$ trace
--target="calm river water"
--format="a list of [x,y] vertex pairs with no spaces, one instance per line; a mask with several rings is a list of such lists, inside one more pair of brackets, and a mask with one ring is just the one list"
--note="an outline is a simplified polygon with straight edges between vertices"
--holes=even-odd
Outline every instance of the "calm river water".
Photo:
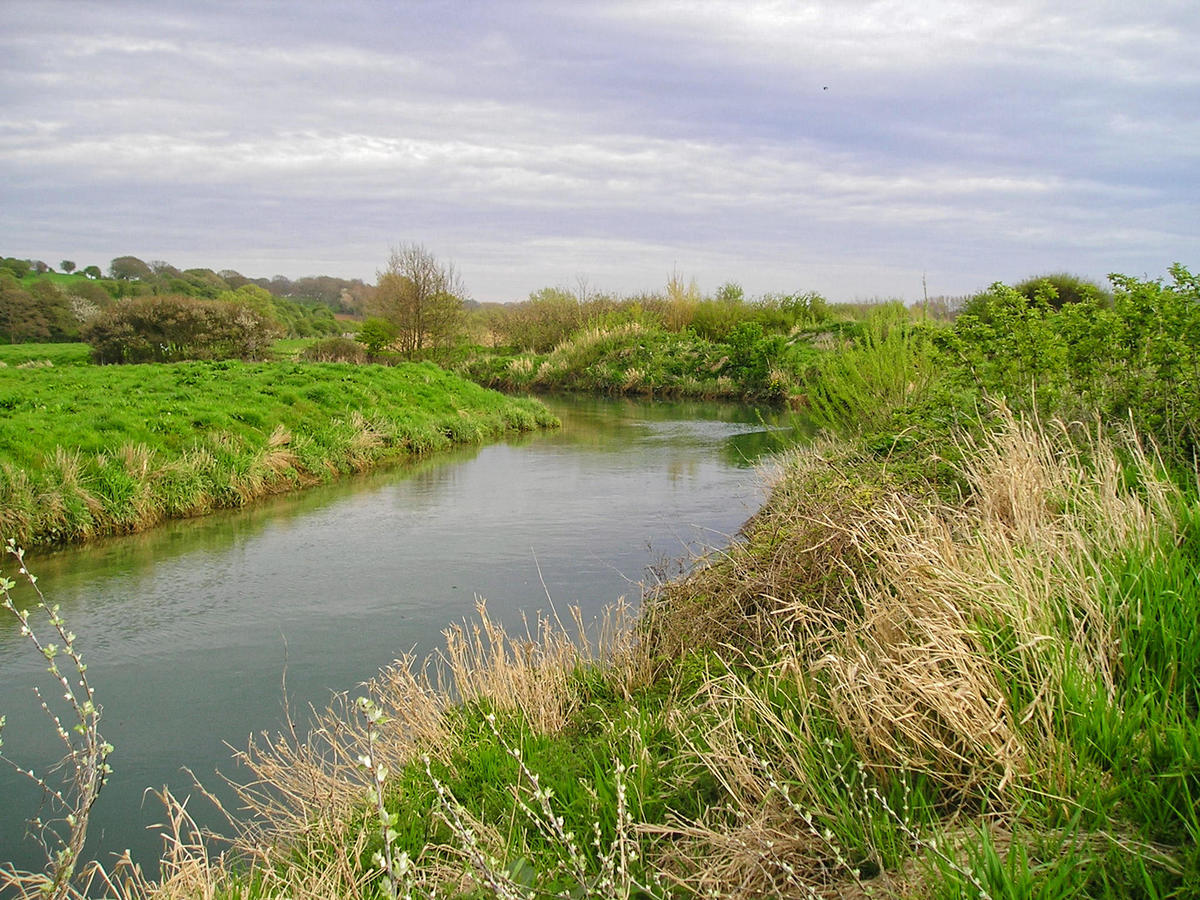
[[[250,509],[168,524],[152,532],[29,557],[29,567],[77,634],[103,709],[102,732],[115,746],[113,776],[93,812],[89,851],[103,859],[127,846],[150,871],[162,843],[150,826],[161,820],[161,806],[145,789],[170,785],[180,796],[189,793],[188,767],[208,786],[219,787],[217,772],[238,776],[228,745],[243,748],[250,734],[282,727],[284,669],[291,708],[325,705],[333,693],[352,690],[403,651],[434,649],[446,624],[472,616],[476,596],[486,598],[490,612],[509,623],[547,606],[547,593],[559,610],[577,604],[589,619],[622,595],[636,601],[648,568],[727,541],[764,499],[760,458],[801,436],[788,415],[717,404],[548,399],[563,428],[449,453],[256,505]],[[19,763],[43,771],[62,755],[31,693],[43,670],[10,620],[0,620],[0,714],[8,714],[4,752]],[[26,867],[40,863],[22,823],[37,811],[38,793],[8,768],[0,769],[0,859]]]

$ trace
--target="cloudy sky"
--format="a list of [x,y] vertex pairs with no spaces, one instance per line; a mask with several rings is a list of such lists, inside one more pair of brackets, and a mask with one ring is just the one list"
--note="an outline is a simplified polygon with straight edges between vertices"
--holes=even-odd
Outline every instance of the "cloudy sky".
[[198,2],[194,0],[4,0],[5,26],[0,35],[0,254],[105,266],[116,255],[238,271],[251,276],[328,274],[373,280],[391,245],[416,241],[457,266],[477,300],[517,299],[553,283],[628,293],[662,286],[674,268],[709,292],[730,279],[752,293],[814,289],[834,299],[921,296],[924,275],[931,295],[966,293],[992,282],[1063,270],[1101,279],[1110,271],[1159,277],[1174,260],[1200,267],[1200,13],[1187,2],[1051,2],[612,0]]

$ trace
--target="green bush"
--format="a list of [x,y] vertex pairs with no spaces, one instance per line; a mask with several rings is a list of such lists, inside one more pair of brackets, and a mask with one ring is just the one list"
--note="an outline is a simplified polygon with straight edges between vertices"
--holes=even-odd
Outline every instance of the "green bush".
[[361,364],[366,362],[367,350],[358,342],[352,339],[340,337],[332,337],[317,341],[305,348],[299,355],[302,360],[313,362],[345,362]]
[[931,330],[910,322],[905,307],[895,302],[874,308],[866,322],[842,348],[825,356],[808,376],[805,387],[811,417],[817,425],[844,435],[865,434],[885,426],[899,408],[922,403],[935,381],[937,370]]
[[100,363],[162,362],[195,359],[260,359],[268,352],[277,333],[275,324],[259,311],[245,304],[168,295],[129,298],[93,318],[82,330],[83,339],[92,346],[95,359]]
[[1006,397],[1010,405],[1070,419],[1097,415],[1109,421],[1129,421],[1179,462],[1189,461],[1200,445],[1200,280],[1180,264],[1170,268],[1171,283],[1112,274],[1114,292],[1110,306],[1102,296],[1090,296],[1055,308],[1044,285],[1030,300],[1016,288],[997,284],[976,299],[970,312],[962,314],[944,342],[958,383],[994,395]]
[[356,339],[360,343],[365,346],[367,352],[373,356],[377,355],[392,345],[397,336],[397,330],[394,324],[384,319],[376,317],[372,317],[365,320],[359,328]]

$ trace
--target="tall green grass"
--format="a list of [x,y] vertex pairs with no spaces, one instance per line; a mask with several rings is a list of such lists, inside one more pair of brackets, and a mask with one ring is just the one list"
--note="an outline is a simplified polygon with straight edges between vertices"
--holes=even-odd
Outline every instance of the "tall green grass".
[[930,329],[911,323],[907,310],[898,304],[887,304],[871,310],[858,334],[844,341],[840,347],[824,355],[810,373],[804,386],[809,413],[815,424],[841,435],[864,435],[883,427],[891,418],[897,408],[921,402],[931,389],[938,371]]
[[218,507],[239,506],[263,494],[292,489],[364,468],[391,457],[429,452],[455,443],[480,441],[510,430],[529,430],[555,421],[539,403],[500,396],[427,363],[390,368],[321,364],[219,362],[137,366],[0,369],[0,531],[24,544],[82,539],[98,534],[138,530],[168,516],[194,515]]
[[49,364],[55,366],[67,366],[86,365],[91,362],[91,351],[89,345],[78,343],[23,343],[19,344],[0,344],[0,366],[11,367],[24,365],[28,367]]

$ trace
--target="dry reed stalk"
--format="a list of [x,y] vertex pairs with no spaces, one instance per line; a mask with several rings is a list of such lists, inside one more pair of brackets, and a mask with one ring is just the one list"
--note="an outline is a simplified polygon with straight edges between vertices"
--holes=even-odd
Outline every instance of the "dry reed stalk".
[[477,621],[452,626],[443,632],[445,647],[440,656],[448,668],[449,686],[462,702],[481,701],[496,710],[519,710],[531,726],[545,733],[558,732],[575,707],[576,699],[570,677],[578,666],[592,659],[578,610],[571,609],[578,637],[572,638],[556,617],[538,616],[534,630],[525,619],[525,636],[514,640],[501,625],[490,618],[484,601],[476,600]]
[[877,584],[862,589],[863,620],[851,626],[812,671],[823,676],[828,688],[830,709],[866,765],[881,773],[898,768],[908,771],[920,771],[965,797],[998,780],[1000,790],[1025,770],[1025,753],[992,660],[985,654],[972,627],[959,609],[881,590]]
[[[1000,409],[1000,424],[965,457],[975,503],[966,513],[944,507],[916,510],[897,499],[881,505],[854,532],[865,554],[877,562],[872,577],[859,582],[857,595],[864,614],[822,664],[830,678],[833,709],[866,760],[882,765],[898,760],[947,779],[947,785],[967,793],[998,775],[1001,790],[1030,769],[1029,746],[1049,740],[1062,679],[1072,665],[1112,686],[1120,651],[1102,588],[1104,559],[1131,547],[1150,548],[1161,536],[1179,495],[1170,483],[1157,475],[1157,463],[1134,442],[1128,443],[1142,494],[1127,489],[1114,445],[1096,434],[1079,451],[1060,425],[1050,430]],[[1001,679],[1021,677],[1032,700],[1023,709],[1011,710]],[[1014,634],[1017,643],[1006,659],[994,659],[984,639],[988,631]]]
[[363,416],[359,411],[355,410],[351,414],[348,424],[354,433],[348,444],[348,453],[351,466],[356,472],[369,466],[377,456],[378,450],[386,445],[385,431],[376,423]]
[[762,809],[752,818],[744,820],[732,828],[723,823],[641,827],[644,833],[667,835],[672,839],[662,858],[663,872],[673,882],[698,896],[753,900],[764,897],[809,898],[842,897],[859,883],[846,867],[838,865],[827,841],[808,830],[802,822],[777,809]]
[[628,700],[636,690],[650,685],[653,681],[657,665],[644,638],[644,632],[638,628],[639,615],[623,596],[605,610],[601,618],[596,653],[592,664],[603,667],[606,679],[623,698]]
[[162,517],[155,495],[155,482],[161,478],[164,468],[156,465],[156,452],[143,444],[126,444],[121,447],[117,455],[126,473],[134,480],[134,494],[130,501],[131,514],[127,518],[126,526],[134,530],[140,530],[156,522]]
[[86,535],[93,533],[105,517],[103,503],[84,486],[83,462],[81,453],[76,450],[68,450],[58,445],[55,449],[53,460],[48,468],[57,476],[57,481],[61,491],[68,495],[73,495],[83,502],[88,512],[89,521],[82,524],[82,533]]
[[530,375],[533,371],[533,359],[529,357],[517,357],[508,362],[508,367],[511,372],[516,375]]
[[[322,712],[313,714],[313,726],[302,738],[288,712],[288,733],[254,739],[235,757],[254,775],[250,782],[235,786],[243,803],[262,824],[249,843],[292,843],[298,836],[321,832],[353,816],[371,785],[370,776],[359,763],[359,757],[368,752],[366,728],[354,712],[352,702],[344,694]],[[366,685],[367,692],[387,717],[375,742],[374,756],[396,772],[421,752],[436,754],[449,743],[444,714],[448,701],[410,654],[397,660]]]
[[24,469],[15,468],[9,463],[0,461],[0,534],[19,540],[26,540],[34,523],[34,515],[37,508],[37,502],[33,485]]
[[297,455],[291,450],[292,432],[280,422],[275,428],[270,436],[258,461],[259,465],[269,474],[269,478],[274,482],[284,478],[286,474],[297,470],[299,460]]

